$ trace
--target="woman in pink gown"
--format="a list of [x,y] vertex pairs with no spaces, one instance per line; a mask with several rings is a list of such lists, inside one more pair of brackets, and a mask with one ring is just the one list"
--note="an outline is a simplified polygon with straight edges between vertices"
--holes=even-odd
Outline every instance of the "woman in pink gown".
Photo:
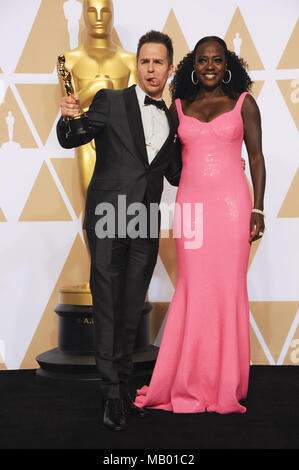
[[[184,58],[178,67],[172,86],[173,103],[171,109],[178,121],[178,134],[182,149],[182,172],[176,200],[174,224],[178,265],[178,278],[150,385],[137,390],[135,404],[140,407],[168,410],[178,413],[214,412],[221,413],[244,413],[247,409],[239,402],[247,396],[250,363],[249,308],[246,278],[251,243],[261,237],[264,231],[263,202],[265,183],[265,170],[261,144],[261,132],[260,115],[256,102],[247,91],[252,83],[241,59],[227,49],[224,41],[214,36],[201,39],[193,51]],[[247,150],[254,192],[253,210],[248,184],[241,163],[242,143],[244,139]],[[191,220],[183,209],[183,204],[191,206]],[[192,242],[187,228],[197,234]]]

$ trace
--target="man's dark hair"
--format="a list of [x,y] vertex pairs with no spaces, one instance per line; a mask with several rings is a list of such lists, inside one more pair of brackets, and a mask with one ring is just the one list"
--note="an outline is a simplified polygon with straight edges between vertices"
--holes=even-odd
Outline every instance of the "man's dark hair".
[[167,35],[161,32],[152,30],[142,36],[139,40],[137,50],[137,61],[138,61],[140,50],[143,45],[147,43],[153,43],[164,44],[167,49],[167,54],[169,66],[173,64],[173,46],[171,38]]

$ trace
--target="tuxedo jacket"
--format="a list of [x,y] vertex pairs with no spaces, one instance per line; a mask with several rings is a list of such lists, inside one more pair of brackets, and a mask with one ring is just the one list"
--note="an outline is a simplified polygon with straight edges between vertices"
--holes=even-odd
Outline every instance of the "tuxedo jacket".
[[[181,170],[181,160],[180,145],[176,133],[178,124],[167,109],[166,113],[170,129],[168,137],[155,157],[149,165],[148,160],[141,114],[134,85],[124,90],[117,90],[101,89],[95,96],[87,113],[89,127],[87,135],[81,136],[68,137],[68,123],[61,117],[57,124],[57,137],[63,148],[72,148],[82,145],[95,138],[96,161],[92,177],[87,192],[84,223],[82,228],[93,229],[100,216],[95,214],[96,206],[102,202],[107,202],[113,205],[117,212],[118,195],[125,195],[126,207],[133,203],[144,203],[148,208],[151,203],[160,203],[163,187],[164,175],[172,185],[178,186]],[[117,231],[117,219],[115,225]]]

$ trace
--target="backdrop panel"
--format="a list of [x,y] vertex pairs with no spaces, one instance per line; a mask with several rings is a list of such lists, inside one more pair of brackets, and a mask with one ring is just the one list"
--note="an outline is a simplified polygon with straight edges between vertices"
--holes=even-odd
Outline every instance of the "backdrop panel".
[[[57,287],[85,282],[88,278],[89,262],[81,227],[83,202],[79,189],[74,150],[62,150],[56,139],[55,127],[59,116],[60,89],[56,71],[56,61],[59,54],[74,48],[84,40],[85,34],[81,0],[1,0],[0,9],[0,180],[0,369],[34,368],[38,366],[35,360],[36,355],[57,346],[57,319],[53,309],[57,303]],[[253,93],[261,110],[263,130],[263,145],[267,171],[267,185],[265,198],[266,230],[264,237],[252,247],[248,272],[251,334],[251,359],[253,364],[299,364],[299,180],[298,157],[299,101],[299,29],[297,0],[225,0],[196,1],[192,0],[153,0],[149,3],[142,0],[115,0],[114,40],[130,51],[135,52],[138,38],[149,29],[159,29],[169,34],[174,40],[176,64],[195,44],[200,37],[213,34],[224,38],[230,48],[246,60],[254,83]],[[176,254],[169,218],[163,216],[159,258],[149,290],[149,299],[154,306],[151,318],[151,340],[160,343],[165,320],[176,282]],[[169,204],[175,201],[176,190],[166,183],[162,202]],[[248,183],[251,187],[247,154],[244,146]],[[165,98],[169,102],[169,94],[166,89]]]

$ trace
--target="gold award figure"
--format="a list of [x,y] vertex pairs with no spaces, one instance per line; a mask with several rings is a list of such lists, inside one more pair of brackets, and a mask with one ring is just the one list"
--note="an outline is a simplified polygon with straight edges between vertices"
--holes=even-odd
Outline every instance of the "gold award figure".
[[[74,91],[71,80],[71,73],[66,69],[65,64],[65,56],[61,54],[58,58],[58,66],[57,70],[59,75],[63,81],[66,94],[74,99]],[[68,134],[83,134],[87,132],[88,127],[88,123],[86,119],[86,114],[79,111],[80,113],[70,118],[68,118],[68,122],[69,130]]]
[[65,91],[68,96],[74,96],[74,90],[71,81],[71,75],[69,71],[65,68],[65,56],[61,54],[58,58],[58,65],[57,69],[60,76],[64,83]]
[[[63,95],[68,96],[72,95],[79,98],[81,109],[83,113],[87,111],[96,93],[102,88],[117,89],[123,89],[137,83],[136,55],[126,51],[113,42],[112,37],[114,13],[112,0],[84,0],[83,7],[84,19],[87,31],[87,40],[76,48],[59,56],[57,69]],[[76,149],[76,158],[80,183],[80,189],[85,201],[88,186],[94,169],[96,157],[94,139],[92,141]],[[92,305],[89,283],[84,286],[59,289],[61,303],[82,304]]]

